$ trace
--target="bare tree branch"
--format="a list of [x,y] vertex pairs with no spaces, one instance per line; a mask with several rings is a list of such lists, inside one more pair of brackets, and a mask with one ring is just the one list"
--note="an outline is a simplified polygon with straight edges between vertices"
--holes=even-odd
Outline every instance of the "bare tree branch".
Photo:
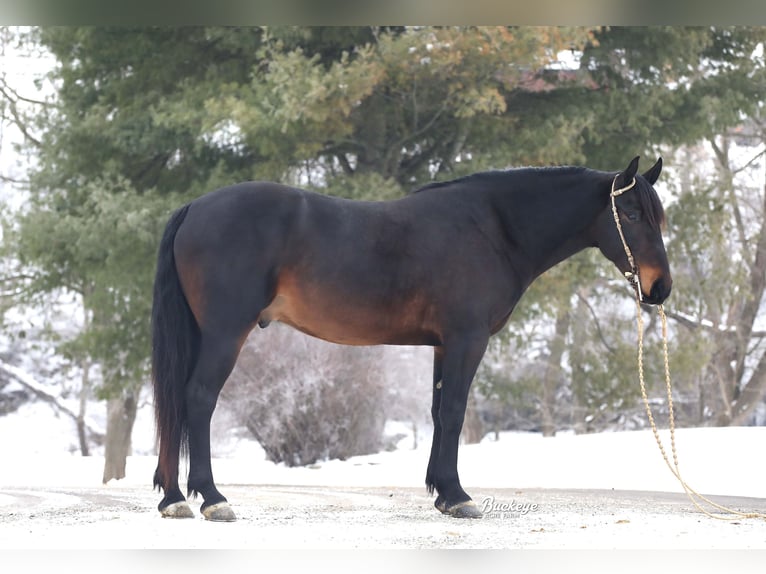
[[[47,392],[38,386],[29,382],[26,377],[22,375],[16,367],[0,362],[0,369],[10,378],[14,381],[30,391],[38,398],[51,405],[58,411],[70,417],[77,425],[78,421],[78,414],[59,402],[59,398]],[[82,423],[84,427],[92,437],[102,438],[103,434],[89,426],[83,421]]]
[[602,343],[607,350],[611,354],[615,354],[616,351],[607,341],[600,326],[599,320],[597,315],[592,307],[586,297],[585,298],[579,290],[577,294],[578,299],[583,303],[590,313],[593,319],[596,328],[597,334]]
[[753,163],[766,154],[766,149],[763,149],[749,160],[745,164],[738,168],[734,170],[732,170],[732,174],[736,175],[748,169]]
[[[42,147],[42,142],[32,135],[27,128],[26,122],[17,108],[17,103],[19,99],[23,99],[4,82],[0,83],[0,95],[8,101],[8,109],[12,116],[12,120],[25,138],[38,148]],[[10,90],[13,95],[8,94]]]
[[708,141],[714,152],[724,179],[723,192],[728,197],[734,217],[739,240],[743,251],[745,254],[744,261],[750,268],[751,260],[745,227],[743,219],[737,198],[734,192],[733,175],[730,164],[729,157],[729,142],[727,136],[723,135],[723,146],[719,146],[714,137],[710,137]]
[[[665,313],[667,317],[672,319],[689,330],[703,330],[717,334],[734,334],[735,328],[716,324],[711,321],[703,319],[696,319],[665,308]],[[766,331],[754,331],[750,332],[750,338],[754,339],[766,337]]]

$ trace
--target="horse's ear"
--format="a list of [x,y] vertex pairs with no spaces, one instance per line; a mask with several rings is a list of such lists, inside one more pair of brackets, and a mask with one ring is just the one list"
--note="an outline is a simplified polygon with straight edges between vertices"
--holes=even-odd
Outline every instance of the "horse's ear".
[[654,166],[641,175],[652,185],[657,181],[661,172],[663,163],[660,156]]
[[616,189],[621,188],[630,184],[633,180],[637,172],[640,156],[636,156],[630,163],[626,169],[618,175],[618,177],[615,186]]

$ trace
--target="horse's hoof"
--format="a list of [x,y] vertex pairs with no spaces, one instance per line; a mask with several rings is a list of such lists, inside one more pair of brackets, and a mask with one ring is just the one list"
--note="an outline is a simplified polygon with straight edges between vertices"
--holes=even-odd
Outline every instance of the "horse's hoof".
[[186,501],[180,501],[171,504],[161,509],[160,511],[163,518],[194,518],[194,514],[190,507]]
[[446,502],[439,496],[435,503],[435,507],[444,514],[457,518],[482,518],[483,514],[480,508],[475,503],[473,500],[466,501],[447,507]]
[[201,510],[204,517],[208,520],[222,522],[232,522],[236,521],[236,516],[227,501],[208,506],[204,507]]

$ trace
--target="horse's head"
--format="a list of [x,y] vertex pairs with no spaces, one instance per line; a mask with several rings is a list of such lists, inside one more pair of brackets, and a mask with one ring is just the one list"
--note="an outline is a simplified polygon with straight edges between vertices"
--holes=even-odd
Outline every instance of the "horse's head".
[[635,157],[625,170],[617,174],[609,181],[606,207],[596,221],[596,242],[602,253],[617,266],[620,271],[633,282],[637,273],[636,289],[640,289],[643,302],[651,304],[662,304],[671,292],[672,280],[661,231],[664,224],[664,211],[653,185],[659,177],[662,167],[661,157],[645,174],[637,175],[639,157]]

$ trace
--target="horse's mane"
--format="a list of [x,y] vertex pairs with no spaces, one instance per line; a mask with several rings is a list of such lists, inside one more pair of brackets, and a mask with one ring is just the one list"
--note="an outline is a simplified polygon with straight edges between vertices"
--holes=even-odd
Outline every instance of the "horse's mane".
[[[410,192],[414,194],[429,190],[446,189],[457,185],[468,187],[507,186],[510,180],[518,179],[533,175],[567,175],[606,174],[585,167],[575,166],[558,166],[554,167],[526,167],[484,171],[444,181],[437,181],[426,184]],[[642,178],[637,178],[636,190],[638,194],[642,209],[646,215],[648,222],[653,228],[658,229],[665,223],[664,210],[658,195],[652,186]]]
[[426,190],[447,188],[455,185],[496,185],[507,184],[509,179],[520,178],[527,175],[538,174],[577,174],[592,171],[585,167],[565,166],[560,167],[525,167],[494,170],[479,172],[445,181],[441,181],[431,182],[423,186],[412,191],[411,195]]

